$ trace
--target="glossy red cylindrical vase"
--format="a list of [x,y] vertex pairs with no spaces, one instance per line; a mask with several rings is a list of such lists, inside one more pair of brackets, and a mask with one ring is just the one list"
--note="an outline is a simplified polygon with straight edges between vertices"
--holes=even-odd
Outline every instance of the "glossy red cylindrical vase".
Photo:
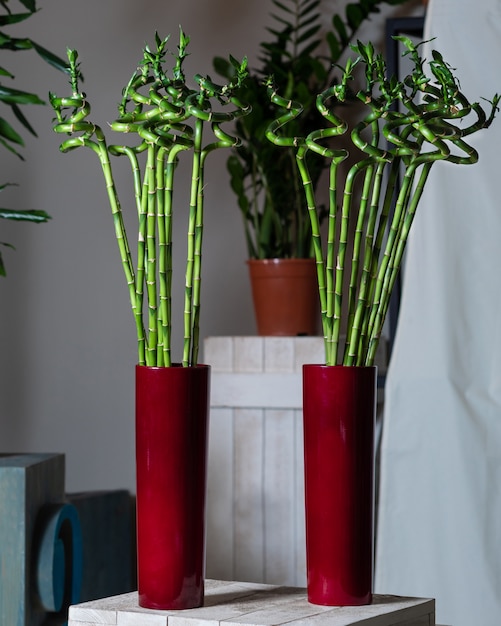
[[376,380],[376,367],[364,367],[303,365],[303,410],[304,432],[307,587],[309,602],[320,605],[339,606],[354,606],[372,603],[374,535],[374,447]]
[[204,596],[206,471],[210,372],[209,366],[183,367],[177,366],[163,368],[136,366],[136,468],[137,490],[137,544],[139,605],[146,608],[161,609],[184,609],[202,606]]

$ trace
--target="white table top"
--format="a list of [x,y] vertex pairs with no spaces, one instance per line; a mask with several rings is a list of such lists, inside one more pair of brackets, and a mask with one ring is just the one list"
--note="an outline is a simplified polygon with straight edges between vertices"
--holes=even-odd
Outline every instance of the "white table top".
[[408,598],[388,595],[375,595],[372,605],[357,607],[323,607],[308,603],[305,589],[253,583],[205,580],[205,604],[202,608],[177,611],[165,611],[145,609],[138,606],[136,592],[70,606],[68,626],[90,626],[105,625],[128,626],[232,626],[277,626],[283,624],[313,626],[428,626],[435,625],[435,602],[431,599]]

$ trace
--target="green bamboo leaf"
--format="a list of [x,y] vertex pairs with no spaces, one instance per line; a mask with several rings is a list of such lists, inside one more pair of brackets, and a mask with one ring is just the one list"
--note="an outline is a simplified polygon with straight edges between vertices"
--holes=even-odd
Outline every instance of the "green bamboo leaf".
[[270,12],[270,16],[274,18],[275,20],[284,25],[288,28],[291,28],[292,30],[293,26],[292,23],[283,18],[278,15],[271,13]]
[[321,0],[312,0],[314,1],[305,4],[299,13],[299,18],[303,17],[312,11],[318,8],[321,2]]
[[326,33],[326,40],[329,47],[330,55],[333,63],[336,63],[339,59],[343,51],[343,49],[340,44],[339,41],[332,32]]
[[33,48],[32,41],[28,38],[16,38],[10,37],[2,33],[3,39],[1,48],[8,49],[15,51],[20,50],[29,50]]
[[11,43],[12,39],[9,35],[0,32],[0,49],[8,49],[12,46],[10,46],[10,41]]
[[12,78],[14,78],[14,75],[3,67],[0,67],[0,76],[6,76]]
[[[321,67],[321,62],[311,56],[314,51],[318,48],[321,43],[321,39],[316,39],[309,44],[309,45],[302,49],[301,54],[309,57],[308,62],[311,62],[311,64],[316,66],[320,65]],[[326,76],[327,72],[323,72],[321,76]]]
[[304,29],[304,28],[312,23],[317,23],[319,29],[321,28],[321,24],[319,23],[320,17],[319,13],[315,13],[307,19],[306,19],[299,24],[297,28],[298,31]]
[[33,12],[37,11],[36,2],[36,0],[20,0],[21,4],[26,7],[29,11]]
[[221,76],[228,80],[230,80],[234,77],[235,73],[230,62],[226,58],[220,57],[215,57],[213,60],[213,67],[216,72]]
[[68,63],[42,46],[41,46],[35,42],[32,42],[33,48],[45,62],[59,70],[65,73],[69,73],[69,68]]
[[17,156],[23,161],[25,160],[23,156],[10,144],[6,141],[0,137],[0,145],[3,145],[7,150],[11,152]]
[[12,186],[19,186],[15,183],[11,183],[7,182],[8,183],[0,184],[0,191],[7,187]]
[[312,27],[309,29],[299,37],[298,36],[297,42],[298,44],[302,43],[306,41],[315,35],[320,29],[320,25],[315,25],[317,26]]
[[340,41],[346,46],[349,42],[349,37],[344,23],[337,13],[332,19],[332,23],[334,28],[337,32],[339,36]]
[[278,1],[279,0],[272,0],[273,4],[282,10],[288,13],[294,14],[294,9],[292,9],[288,7],[284,4],[283,3]]
[[359,5],[353,4],[349,4],[346,8],[346,15],[347,21],[350,27],[354,31],[356,31],[367,16],[367,12],[366,14]]
[[[0,253],[0,276],[1,276],[5,277],[6,275],[5,264],[4,266],[3,258],[1,252]],[[9,247],[7,248],[14,249],[15,251],[15,247],[13,245],[6,242],[0,242],[0,246]]]
[[46,222],[51,218],[45,211],[39,210],[15,210],[0,208],[0,218],[12,220],[17,221],[27,221],[39,223]]
[[6,120],[0,117],[0,135],[6,139],[12,142],[22,146],[25,144],[22,138]]
[[16,14],[12,14],[4,15],[0,16],[0,26],[5,26],[18,23],[25,20],[29,18],[34,13],[20,13]]
[[15,116],[18,120],[25,128],[33,136],[37,137],[37,134],[27,119],[24,115],[19,107],[15,104],[11,104],[11,109]]
[[45,102],[39,98],[39,96],[35,94],[26,92],[0,85],[0,101],[10,104],[12,103],[17,104],[45,104]]
[[[227,168],[230,175],[230,180],[232,189],[238,195],[240,205],[240,199],[245,198],[245,193],[243,181],[244,179],[244,169],[239,159],[236,156],[232,155],[227,159]],[[243,202],[241,207],[244,211],[247,207],[248,203]]]

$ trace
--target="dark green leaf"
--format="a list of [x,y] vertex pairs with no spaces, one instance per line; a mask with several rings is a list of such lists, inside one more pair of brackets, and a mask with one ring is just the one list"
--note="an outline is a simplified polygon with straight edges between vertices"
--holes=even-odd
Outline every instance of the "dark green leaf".
[[12,142],[20,145],[24,145],[24,142],[22,138],[4,118],[0,118],[0,135],[6,139]]
[[0,75],[3,76],[7,76],[11,78],[15,77],[9,71],[2,67],[0,67]]
[[5,183],[0,185],[0,191],[1,191],[5,188],[11,186],[17,186],[17,184],[15,183]]
[[313,10],[314,10],[319,7],[320,3],[320,0],[313,0],[313,1],[304,5],[302,9],[299,14],[299,17],[302,18]]
[[18,152],[16,150],[13,146],[0,137],[0,145],[2,145],[8,150],[17,156],[23,161],[24,161],[24,157]]
[[344,46],[348,45],[349,41],[348,33],[347,33],[345,25],[339,15],[334,15],[332,22],[333,26],[338,33],[339,39]]
[[0,85],[0,101],[11,104],[11,103],[20,104],[46,104],[35,94],[26,92]]
[[353,4],[349,4],[346,8],[346,15],[348,23],[352,31],[356,31],[367,16],[363,11],[359,5]]
[[33,45],[30,39],[26,38],[16,38],[8,37],[4,34],[1,35],[5,38],[3,39],[1,48],[8,49],[15,51],[20,50],[29,50],[33,48]]
[[3,33],[0,33],[0,49],[7,48],[7,49],[11,46],[9,46],[11,39],[11,37]]
[[332,62],[335,63],[339,60],[343,50],[340,45],[339,41],[332,32],[328,32],[326,36],[326,40],[329,47]]
[[33,12],[37,11],[36,4],[36,0],[20,0],[21,4],[23,4],[29,11]]
[[[6,276],[6,272],[5,267],[3,260],[2,254],[0,252],[0,276]],[[15,250],[15,247],[11,244],[4,242],[0,242],[0,246],[2,246],[10,248]]]
[[292,24],[279,16],[274,14],[270,14],[274,19],[288,28],[292,28]]
[[314,36],[320,29],[320,28],[319,24],[309,29],[305,32],[297,39],[297,43],[300,44]]
[[[308,45],[308,46],[302,49],[301,53],[301,57],[308,57],[318,48],[321,43],[321,39],[317,39],[313,41]],[[315,61],[312,57],[311,61]]]
[[298,30],[301,30],[312,23],[316,23],[316,25],[320,30],[321,26],[318,22],[319,22],[320,15],[318,14],[313,14],[311,17],[301,22],[298,27]]
[[228,80],[230,80],[234,77],[235,73],[230,63],[226,58],[220,57],[215,57],[213,60],[213,67],[216,72],[221,76]]
[[0,26],[5,26],[21,22],[31,17],[32,13],[23,13],[19,14],[0,15]]
[[51,218],[45,211],[37,210],[13,210],[0,208],[0,218],[18,221],[27,221],[39,223],[46,222]]
[[35,50],[40,56],[46,62],[57,69],[66,73],[69,73],[69,68],[68,63],[45,48],[34,42],[32,42]]
[[293,14],[294,13],[293,9],[292,9],[288,7],[284,4],[283,3],[278,1],[279,0],[272,0],[273,4],[285,12]]
[[37,134],[27,119],[24,115],[19,107],[15,104],[11,104],[11,109],[20,123],[36,138]]

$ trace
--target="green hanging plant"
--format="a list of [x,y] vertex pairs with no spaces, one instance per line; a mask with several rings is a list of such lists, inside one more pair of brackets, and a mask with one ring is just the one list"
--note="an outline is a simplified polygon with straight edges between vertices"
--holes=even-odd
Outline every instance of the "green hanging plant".
[[[34,50],[42,60],[61,71],[68,71],[68,67],[64,61],[45,48],[29,38],[18,38],[12,37],[2,29],[27,20],[37,11],[36,0],[18,0],[25,10],[21,12],[12,12],[10,7],[9,0],[0,1],[2,14],[0,14],[0,50],[4,50],[14,52],[26,50]],[[0,103],[9,110],[11,115],[24,130],[36,137],[36,133],[21,108],[26,105],[41,105],[46,104],[37,94],[17,89],[0,82]],[[20,148],[24,148],[24,141],[20,132],[4,115],[0,115],[0,145],[24,161]],[[48,221],[50,217],[45,211],[37,210],[0,208],[0,219],[7,219],[17,221],[27,221],[39,223]],[[15,76],[3,66],[0,66],[0,78],[6,78],[14,80]],[[0,276],[5,276],[6,272],[1,251],[0,254]],[[0,191],[14,184],[10,183],[2,183],[0,187]],[[11,244],[4,242],[0,242],[1,246],[13,248]]]
[[[230,62],[235,70],[234,80],[222,85],[216,84],[207,76],[195,75],[194,86],[188,86],[183,68],[189,40],[181,28],[177,52],[170,52],[167,46],[169,38],[155,37],[156,49],[144,48],[142,61],[125,88],[118,108],[119,116],[110,126],[112,131],[138,136],[136,145],[108,144],[101,127],[88,120],[90,107],[85,95],[79,91],[80,72],[77,51],[68,50],[71,75],[72,93],[70,97],[59,97],[50,93],[50,100],[57,116],[54,131],[71,136],[61,144],[61,151],[66,152],[83,146],[92,149],[99,157],[113,217],[115,231],[136,325],[139,365],[167,367],[172,364],[171,347],[172,220],[175,172],[184,151],[191,155],[191,187],[186,206],[188,212],[187,257],[185,273],[184,328],[183,366],[195,366],[198,358],[204,195],[204,169],[206,158],[216,149],[232,147],[239,141],[227,133],[222,126],[247,113],[250,108],[238,100],[234,94],[247,74],[247,61],[238,62],[230,56]],[[124,223],[118,192],[113,176],[112,157],[126,157],[130,163],[133,180],[138,223],[137,256],[135,264]],[[175,60],[169,71],[164,66],[167,54]]]
[[[273,144],[294,151],[311,225],[318,280],[327,365],[372,365],[409,233],[424,186],[434,162],[443,161],[458,164],[472,164],[478,161],[478,153],[466,140],[471,134],[490,126],[498,109],[499,95],[493,96],[489,117],[478,102],[470,103],[460,89],[459,82],[440,53],[434,50],[429,64],[431,76],[425,74],[423,61],[416,46],[406,37],[397,37],[404,45],[413,65],[412,72],[402,80],[388,74],[383,56],[375,53],[373,45],[359,43],[352,47],[358,57],[348,59],[339,82],[316,96],[316,107],[327,124],[304,135],[294,134],[303,111],[302,101],[291,101],[277,92],[272,79],[268,79],[268,94],[277,111],[276,120],[268,127],[267,136]],[[329,169],[329,207],[326,238],[321,237],[320,211],[310,170],[310,154],[326,159]],[[368,111],[350,131],[348,123],[338,114],[340,104],[346,101],[349,83],[353,79],[356,68],[363,69],[366,84],[356,95]],[[351,152],[361,156],[344,173],[340,166]],[[349,133],[353,149],[345,148]],[[356,188],[362,189],[359,200],[354,192]],[[395,196],[396,204],[392,212],[392,200]],[[343,345],[342,332],[347,334]]]

